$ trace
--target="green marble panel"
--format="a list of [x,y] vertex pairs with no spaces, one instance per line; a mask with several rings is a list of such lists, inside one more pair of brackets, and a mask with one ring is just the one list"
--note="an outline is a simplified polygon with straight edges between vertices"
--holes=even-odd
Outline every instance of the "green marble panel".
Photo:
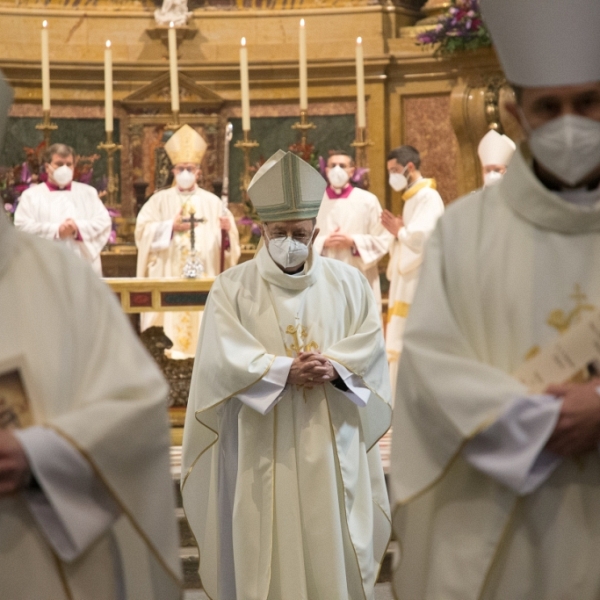
[[[266,117],[262,118],[253,118],[251,124],[252,128],[251,137],[261,145],[251,152],[251,164],[268,158],[279,149],[288,150],[289,146],[299,141],[299,132],[290,128],[300,119],[296,117]],[[316,156],[327,157],[329,149],[341,149],[352,152],[351,144],[355,136],[355,116],[351,115],[312,116],[309,120],[318,127],[308,132],[308,142],[315,146]],[[242,138],[241,119],[230,119],[234,129],[231,145],[230,162],[230,202],[241,202],[240,182],[243,171],[243,151],[234,147],[235,143]]]
[[[52,122],[59,127],[52,134],[51,143],[64,143],[74,148],[77,154],[87,156],[97,154],[101,156],[94,164],[94,171],[92,181],[93,187],[106,187],[102,183],[107,174],[107,161],[105,152],[97,149],[98,144],[106,139],[104,119],[76,119],[52,118]],[[11,117],[8,124],[5,145],[3,150],[0,154],[0,166],[15,166],[22,163],[25,159],[24,146],[35,147],[43,141],[43,133],[35,128],[42,119],[27,117]],[[120,155],[116,153],[114,162],[116,175],[120,173]],[[119,140],[119,121],[115,119],[113,139]]]

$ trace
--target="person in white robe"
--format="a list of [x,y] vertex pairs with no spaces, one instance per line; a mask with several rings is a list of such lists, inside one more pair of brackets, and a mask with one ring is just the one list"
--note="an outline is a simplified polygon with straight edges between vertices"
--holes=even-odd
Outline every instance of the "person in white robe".
[[[173,166],[175,181],[173,187],[156,192],[143,206],[137,217],[135,237],[138,250],[137,263],[137,277],[160,278],[180,278],[191,252],[190,224],[189,219],[192,212],[198,223],[195,227],[195,248],[205,277],[214,277],[220,273],[221,264],[222,239],[225,240],[224,258],[225,268],[237,264],[241,253],[239,236],[234,217],[217,196],[199,187],[196,182],[201,173],[200,166],[207,147],[203,138],[190,125],[184,125],[165,143],[165,149]],[[158,313],[146,312],[141,315],[141,331],[153,326],[162,326],[166,335],[173,343],[173,347],[167,352],[172,359],[193,358],[197,344],[201,318],[201,311],[179,311]]]
[[[167,386],[151,358],[142,347],[109,289],[86,264],[62,246],[16,230],[2,212],[0,216],[0,443],[0,588],[2,598],[17,600],[176,600],[181,597],[181,575],[176,524],[173,483],[169,467],[169,434],[166,399]],[[0,80],[0,103],[5,109],[11,94],[5,82]]]
[[91,264],[98,275],[102,276],[101,253],[109,238],[112,223],[109,213],[93,187],[73,180],[73,176],[76,157],[73,149],[63,144],[53,144],[47,151],[45,161],[45,170],[48,175],[48,181],[33,186],[24,191],[20,198],[14,217],[15,226],[21,230],[47,239],[60,241],[82,258]]
[[395,531],[403,548],[393,584],[397,598],[460,600],[566,599],[594,600],[600,588],[600,567],[596,558],[600,550],[600,378],[542,385],[542,394],[525,386],[513,373],[600,305],[600,39],[600,5],[594,0],[549,0],[541,11],[537,0],[482,0],[481,7],[509,81],[516,87],[517,103],[507,107],[519,120],[527,135],[501,181],[458,200],[443,216],[429,242],[417,292],[406,326],[393,423],[391,487]]
[[193,374],[183,439],[182,491],[184,508],[200,550],[200,574],[204,590],[212,600],[374,600],[374,586],[391,533],[387,495],[377,441],[389,427],[391,416],[389,378],[379,315],[369,284],[357,269],[314,252],[315,222],[325,185],[319,173],[293,153],[278,152],[258,171],[248,191],[262,221],[265,244],[254,259],[220,275],[212,287],[206,309]]
[[365,275],[372,289],[381,313],[381,295],[378,262],[388,252],[391,236],[381,224],[382,209],[379,201],[375,195],[365,190],[353,186],[350,182],[355,170],[354,161],[350,155],[341,151],[334,151],[329,156],[326,168],[326,175],[329,184],[326,188],[317,219],[319,234],[315,242],[315,249],[323,256],[340,260],[357,268]]
[[508,136],[499,133],[495,130],[489,130],[483,137],[478,146],[478,156],[480,160],[482,169],[482,175],[485,186],[493,185],[499,181],[506,172],[509,163],[516,149],[516,145]]
[[402,340],[406,321],[416,290],[425,247],[438,219],[444,213],[444,203],[436,189],[435,180],[423,177],[420,171],[421,160],[419,152],[413,146],[401,146],[390,151],[387,158],[390,185],[396,191],[402,191],[403,208],[401,217],[396,216],[388,210],[384,211],[381,217],[383,225],[391,234],[390,259],[386,275],[390,283],[388,299],[388,306],[386,330],[386,345],[393,393],[397,375],[399,360],[402,350]]

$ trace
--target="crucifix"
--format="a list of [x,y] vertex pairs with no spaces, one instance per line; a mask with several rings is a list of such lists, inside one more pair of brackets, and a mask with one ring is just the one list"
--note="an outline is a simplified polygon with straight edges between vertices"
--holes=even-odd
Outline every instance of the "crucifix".
[[193,279],[199,278],[204,273],[204,268],[201,261],[198,259],[195,247],[195,228],[198,223],[202,223],[206,220],[203,218],[195,219],[195,209],[190,206],[189,213],[189,218],[181,220],[185,223],[190,223],[190,253],[183,268],[182,274],[182,278]]

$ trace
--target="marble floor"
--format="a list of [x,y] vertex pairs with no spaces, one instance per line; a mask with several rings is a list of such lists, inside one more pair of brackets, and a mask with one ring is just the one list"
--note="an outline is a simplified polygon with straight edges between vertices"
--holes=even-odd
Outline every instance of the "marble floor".
[[[382,583],[376,585],[375,600],[393,600],[393,596],[390,583]],[[184,595],[184,600],[208,600],[207,596],[203,592],[199,590],[187,590]]]

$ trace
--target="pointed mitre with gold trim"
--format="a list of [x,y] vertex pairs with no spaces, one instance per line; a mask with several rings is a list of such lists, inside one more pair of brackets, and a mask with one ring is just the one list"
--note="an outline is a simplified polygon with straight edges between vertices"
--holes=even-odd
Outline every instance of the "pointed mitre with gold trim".
[[319,172],[295,154],[281,150],[271,156],[257,172],[249,185],[248,194],[262,222],[297,220],[316,218],[327,184]]
[[165,144],[164,148],[170,160],[173,165],[188,163],[200,164],[201,163],[207,148],[207,144],[200,134],[186,124],[177,130]]

